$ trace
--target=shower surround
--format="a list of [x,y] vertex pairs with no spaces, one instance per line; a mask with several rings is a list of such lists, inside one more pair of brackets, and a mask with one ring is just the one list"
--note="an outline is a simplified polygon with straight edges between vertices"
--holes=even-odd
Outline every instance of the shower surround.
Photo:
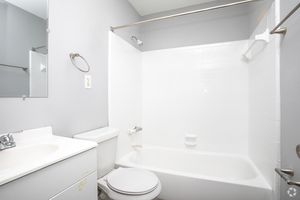
[[155,145],[179,148],[185,148],[184,139],[186,135],[194,135],[197,139],[197,144],[193,149],[204,151],[245,154],[247,153],[248,145],[248,69],[247,64],[243,61],[241,56],[246,45],[246,41],[235,41],[232,42],[213,44],[143,52],[142,55],[142,122],[144,143]]
[[[236,41],[141,52],[110,31],[109,96],[109,125],[122,129],[119,137],[118,158],[120,166],[132,166],[136,164],[132,156],[136,153],[130,145],[142,144],[144,148],[140,150],[140,157],[144,159],[144,152],[149,149],[155,159],[151,162],[157,167],[143,163],[139,166],[153,171],[158,174],[164,183],[162,195],[167,194],[168,188],[172,188],[172,184],[168,185],[168,181],[178,178],[178,184],[186,178],[185,174],[191,173],[189,166],[201,162],[201,158],[197,156],[187,161],[179,156],[174,157],[175,162],[185,165],[185,170],[179,169],[180,173],[164,162],[160,162],[162,157],[170,152],[180,151],[189,155],[217,155],[215,162],[206,163],[206,168],[222,167],[222,155],[246,158],[257,173],[256,177],[260,177],[259,186],[253,187],[262,191],[264,196],[261,200],[273,199],[277,186],[273,170],[277,166],[278,140],[279,130],[278,121],[279,103],[278,96],[279,92],[277,75],[279,70],[276,58],[278,37],[271,37],[270,41],[258,55],[249,61],[244,60],[242,56],[251,40]],[[261,33],[274,24],[274,7],[272,7],[256,29],[251,37]],[[214,177],[209,177],[200,170],[198,175],[191,175],[189,180],[196,179],[204,184],[213,181]],[[143,126],[143,133],[132,136],[128,136],[128,130],[135,126]],[[196,139],[195,146],[186,146],[186,135],[191,139]],[[236,193],[229,192],[224,194],[224,199],[233,199]],[[226,177],[222,183],[229,187],[231,183]],[[243,171],[243,167],[235,167],[237,173]],[[234,186],[241,187],[242,183],[234,182]],[[155,149],[164,150],[159,153],[155,153]],[[221,184],[219,179],[215,185]],[[128,162],[122,163],[127,157]],[[163,173],[158,169],[163,169]]]
[[[242,55],[248,41],[237,41],[222,43],[202,45],[152,51],[141,52],[113,33],[110,33],[110,40],[109,87],[109,125],[122,129],[125,133],[120,135],[119,157],[129,152],[130,148],[126,144],[130,143],[127,130],[137,125],[143,127],[143,144],[177,148],[185,148],[185,135],[191,135],[198,138],[194,150],[248,155],[248,126],[249,106],[248,63],[244,61]],[[138,141],[130,141],[136,143]]]

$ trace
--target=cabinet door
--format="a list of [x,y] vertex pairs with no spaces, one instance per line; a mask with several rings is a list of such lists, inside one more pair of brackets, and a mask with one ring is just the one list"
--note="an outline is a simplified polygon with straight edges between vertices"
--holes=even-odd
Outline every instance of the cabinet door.
[[97,200],[97,174],[95,171],[94,173],[90,175],[71,186],[60,193],[51,198],[50,200]]

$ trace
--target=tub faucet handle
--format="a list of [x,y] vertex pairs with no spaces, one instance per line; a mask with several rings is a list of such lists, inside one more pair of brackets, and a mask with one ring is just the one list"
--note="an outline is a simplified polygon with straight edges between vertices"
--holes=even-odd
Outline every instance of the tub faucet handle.
[[7,134],[0,136],[0,151],[10,148],[12,148],[16,146],[16,144],[12,135],[8,133],[9,134]]
[[128,130],[129,131],[129,135],[132,135],[142,131],[144,129],[141,127],[136,126],[134,127],[133,128]]

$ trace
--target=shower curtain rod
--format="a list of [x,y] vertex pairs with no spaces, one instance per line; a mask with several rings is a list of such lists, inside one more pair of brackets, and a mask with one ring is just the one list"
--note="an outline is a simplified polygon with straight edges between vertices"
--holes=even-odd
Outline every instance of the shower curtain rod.
[[160,17],[154,18],[133,23],[119,26],[111,27],[111,31],[113,31],[115,30],[129,27],[151,22],[164,20],[177,17],[189,15],[199,13],[208,11],[215,10],[228,7],[235,6],[248,3],[259,1],[263,1],[261,0],[245,0],[241,1],[232,3],[225,4],[211,7],[200,9],[192,11],[184,12],[176,14]]

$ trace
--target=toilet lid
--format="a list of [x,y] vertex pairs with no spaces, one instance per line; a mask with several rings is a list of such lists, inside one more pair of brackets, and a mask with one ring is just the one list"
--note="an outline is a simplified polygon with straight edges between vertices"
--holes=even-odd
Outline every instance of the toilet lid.
[[140,195],[149,193],[156,189],[158,185],[159,181],[156,175],[151,172],[145,170],[133,168],[120,168],[116,170],[115,170],[108,175],[106,180],[109,187],[116,192],[123,194],[136,195]]

